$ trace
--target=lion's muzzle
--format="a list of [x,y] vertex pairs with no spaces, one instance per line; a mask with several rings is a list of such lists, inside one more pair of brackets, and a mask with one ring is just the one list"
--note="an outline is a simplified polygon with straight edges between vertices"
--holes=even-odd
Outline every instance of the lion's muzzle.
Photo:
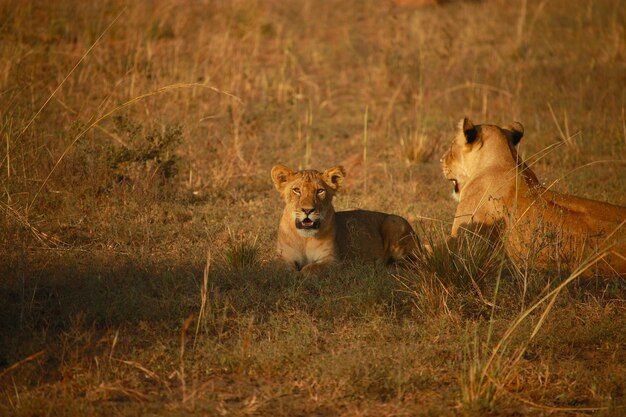
[[306,219],[302,219],[296,218],[295,223],[297,229],[312,230],[316,230],[320,228],[320,221],[319,219],[313,220],[308,217],[304,218]]
[[309,208],[301,208],[301,212],[304,213],[304,217],[302,220],[297,214],[295,220],[296,228],[303,230],[316,230],[320,228],[320,219],[319,215],[317,215],[315,207]]
[[448,181],[451,181],[453,185],[453,191],[456,195],[457,194],[460,192],[458,181],[455,179],[451,179]]

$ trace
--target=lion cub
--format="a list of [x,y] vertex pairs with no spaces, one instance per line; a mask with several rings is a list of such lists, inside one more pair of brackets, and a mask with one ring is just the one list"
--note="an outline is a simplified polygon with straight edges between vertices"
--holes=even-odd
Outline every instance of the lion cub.
[[282,194],[285,204],[279,227],[277,249],[280,256],[288,264],[305,274],[315,274],[322,268],[339,260],[350,259],[388,263],[412,257],[417,251],[415,232],[406,219],[396,215],[362,210],[335,211],[332,204],[333,197],[340,186],[345,176],[344,168],[338,165],[323,172],[315,170],[294,171],[285,166],[277,165],[272,168],[271,175],[275,188]]

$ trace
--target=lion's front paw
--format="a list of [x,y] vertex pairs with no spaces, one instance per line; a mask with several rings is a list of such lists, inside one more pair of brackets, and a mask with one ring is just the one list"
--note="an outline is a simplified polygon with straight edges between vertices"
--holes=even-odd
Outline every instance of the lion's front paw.
[[326,272],[329,265],[328,263],[313,263],[305,265],[299,272],[298,275],[304,278],[317,278],[321,276]]

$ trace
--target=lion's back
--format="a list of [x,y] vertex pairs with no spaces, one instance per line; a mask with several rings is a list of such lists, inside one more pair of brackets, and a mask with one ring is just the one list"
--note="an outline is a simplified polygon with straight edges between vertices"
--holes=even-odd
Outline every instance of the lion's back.
[[381,232],[381,226],[385,220],[389,215],[385,213],[356,209],[352,210],[340,211],[335,214],[336,218],[336,227],[335,236],[339,258],[346,259],[375,260],[384,258],[385,254],[385,248]]
[[400,260],[412,255],[415,250],[415,243],[416,239],[415,232],[406,219],[399,215],[356,209],[336,212],[336,234],[335,238],[339,255],[343,259],[378,260],[387,263]]

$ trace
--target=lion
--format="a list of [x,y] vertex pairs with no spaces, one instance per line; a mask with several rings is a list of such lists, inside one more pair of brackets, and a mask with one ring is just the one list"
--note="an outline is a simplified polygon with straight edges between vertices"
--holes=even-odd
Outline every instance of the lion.
[[449,149],[440,159],[444,175],[453,185],[453,194],[458,203],[450,237],[455,240],[462,231],[477,232],[503,244],[511,258],[518,261],[532,261],[542,269],[560,269],[571,270],[597,257],[601,259],[592,267],[599,275],[616,274],[626,277],[626,208],[607,203],[559,193],[542,186],[534,172],[517,156],[516,145],[523,139],[524,127],[518,121],[505,128],[493,125],[474,125],[467,117],[459,122],[457,133]]
[[295,171],[282,165],[272,167],[271,176],[276,190],[281,194],[285,204],[278,230],[277,249],[279,255],[286,264],[306,275],[317,275],[327,267],[341,260],[351,260],[372,261],[386,264],[407,260],[414,256],[417,249],[417,236],[407,220],[397,215],[364,210],[335,211],[332,202],[345,177],[345,169],[341,166],[336,166],[321,172],[314,170]]

